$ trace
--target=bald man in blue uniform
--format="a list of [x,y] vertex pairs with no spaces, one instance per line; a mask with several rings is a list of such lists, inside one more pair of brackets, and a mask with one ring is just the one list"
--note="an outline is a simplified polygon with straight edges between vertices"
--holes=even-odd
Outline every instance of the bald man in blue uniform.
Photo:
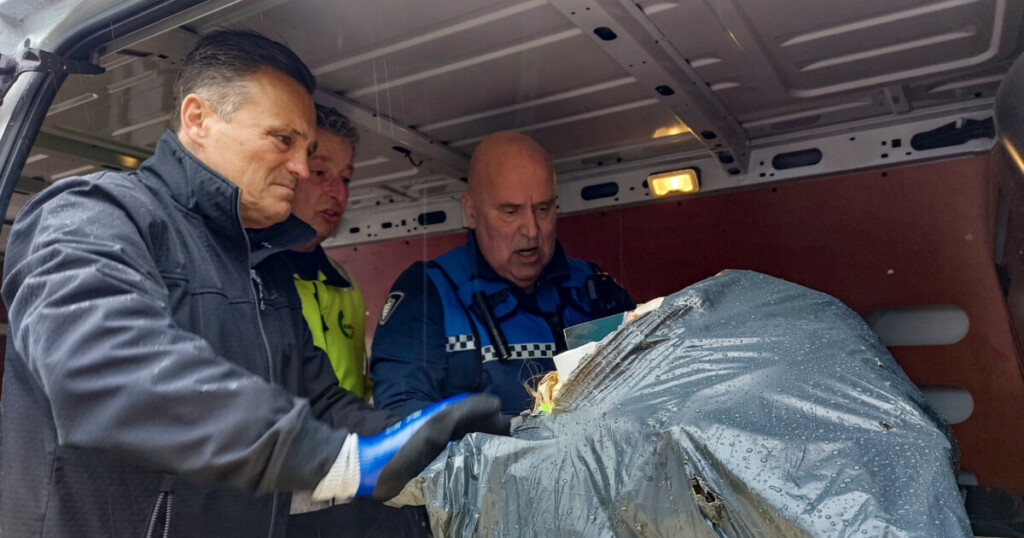
[[469,230],[467,243],[429,262],[416,262],[397,279],[384,305],[374,340],[371,367],[375,405],[407,415],[451,395],[467,392],[485,392],[501,397],[503,415],[517,415],[531,404],[525,385],[554,367],[552,356],[566,349],[564,328],[636,307],[628,293],[592,263],[566,256],[555,236],[557,206],[554,169],[549,156],[535,141],[517,132],[505,131],[486,136],[475,149],[470,164],[468,191],[461,197]]

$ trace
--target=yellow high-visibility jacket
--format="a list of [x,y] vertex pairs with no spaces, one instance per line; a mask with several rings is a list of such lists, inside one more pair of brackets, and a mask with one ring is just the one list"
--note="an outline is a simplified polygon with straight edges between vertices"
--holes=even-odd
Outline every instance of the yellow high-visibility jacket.
[[318,247],[312,253],[291,252],[287,255],[296,269],[294,276],[296,288],[301,299],[303,314],[309,326],[315,345],[326,352],[341,386],[368,401],[372,393],[365,353],[365,314],[363,297],[354,280],[338,263],[328,257],[322,248]]

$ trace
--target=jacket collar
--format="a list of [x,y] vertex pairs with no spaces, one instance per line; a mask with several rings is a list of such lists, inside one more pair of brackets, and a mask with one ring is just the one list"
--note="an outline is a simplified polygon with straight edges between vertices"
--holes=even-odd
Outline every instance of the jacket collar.
[[250,259],[250,266],[254,266],[272,254],[287,251],[294,247],[307,242],[315,236],[316,230],[294,215],[290,215],[285,221],[263,229],[246,229],[251,250]]
[[[290,260],[300,278],[304,280],[320,280],[328,285],[339,288],[347,288],[352,287],[349,277],[327,256],[323,248],[318,245],[312,252],[289,251],[286,255]],[[324,275],[322,280],[320,274]]]
[[262,229],[243,230],[239,213],[240,188],[204,164],[183,146],[174,132],[167,130],[160,139],[153,156],[145,161],[140,169],[143,177],[152,180],[178,204],[188,211],[200,217],[207,228],[216,235],[225,236],[227,240],[242,245],[248,238],[249,248],[249,266],[254,266],[271,254],[285,250],[309,240],[315,236],[316,231],[296,217],[291,216],[284,222]]
[[[535,289],[550,283],[557,283],[570,277],[570,269],[568,260],[559,242],[556,240],[555,249],[552,258],[543,269],[537,281]],[[513,288],[519,287],[498,274],[487,262],[479,249],[474,230],[470,229],[468,233],[468,241],[473,257],[473,278],[494,281],[503,281]]]

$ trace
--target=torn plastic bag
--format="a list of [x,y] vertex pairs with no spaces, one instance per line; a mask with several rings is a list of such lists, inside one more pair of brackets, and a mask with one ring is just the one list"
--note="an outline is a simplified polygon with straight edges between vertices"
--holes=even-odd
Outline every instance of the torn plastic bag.
[[475,434],[453,444],[392,502],[399,504],[426,504],[435,536],[871,536],[972,536],[955,477],[959,454],[950,430],[858,315],[830,296],[762,274],[728,270],[665,298],[661,306],[606,336],[563,385],[554,413],[526,417],[509,438]]

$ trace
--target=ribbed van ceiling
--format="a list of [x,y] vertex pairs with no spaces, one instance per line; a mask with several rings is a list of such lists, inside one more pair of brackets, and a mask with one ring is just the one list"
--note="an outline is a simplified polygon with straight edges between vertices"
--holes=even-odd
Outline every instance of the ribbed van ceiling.
[[[293,47],[317,74],[323,102],[341,107],[360,123],[364,141],[357,154],[351,209],[356,210],[384,197],[410,202],[455,195],[465,188],[460,178],[476,141],[499,128],[524,130],[548,149],[562,174],[614,163],[649,160],[669,156],[728,153],[743,168],[747,147],[761,139],[869,119],[897,122],[908,112],[989,102],[1010,63],[1023,49],[1020,31],[1024,3],[1005,0],[651,0],[634,3],[628,0],[451,0],[273,1],[239,3],[121,50],[104,51],[101,61],[108,71],[99,77],[71,77],[61,90],[23,174],[40,185],[101,167],[127,168],[150,152],[172,113],[170,87],[182,58],[200,34],[222,27],[254,28]],[[408,147],[416,159],[409,159],[391,148]]]

